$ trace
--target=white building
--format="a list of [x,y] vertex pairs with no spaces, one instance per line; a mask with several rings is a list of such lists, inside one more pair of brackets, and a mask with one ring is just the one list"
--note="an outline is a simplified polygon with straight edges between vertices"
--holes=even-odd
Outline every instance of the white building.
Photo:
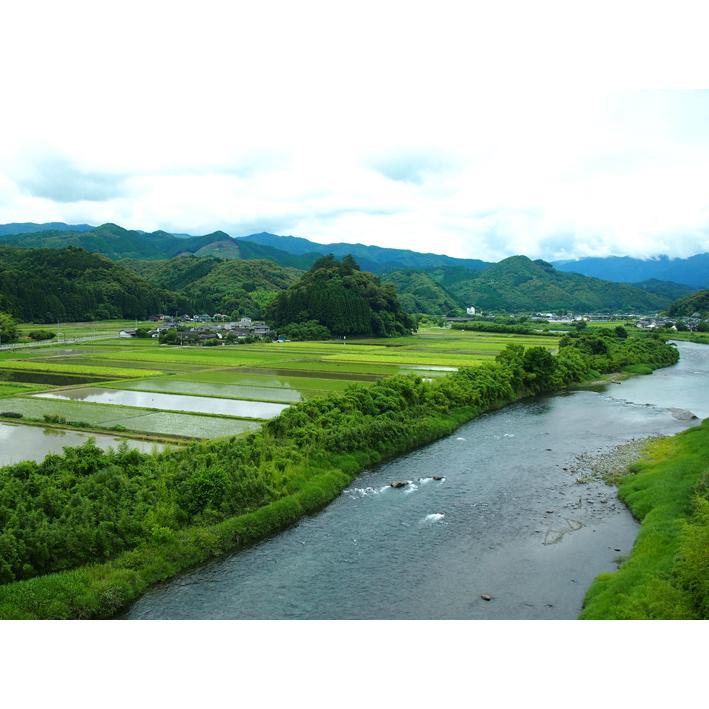
[[474,316],[476,313],[476,309],[474,306],[470,306],[466,308],[466,313],[469,315]]

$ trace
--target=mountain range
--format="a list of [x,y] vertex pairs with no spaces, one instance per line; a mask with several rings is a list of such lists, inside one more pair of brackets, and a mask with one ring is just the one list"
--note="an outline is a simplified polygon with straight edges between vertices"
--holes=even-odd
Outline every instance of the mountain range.
[[[672,302],[691,293],[695,287],[653,278],[636,283],[619,282],[578,274],[565,263],[563,267],[517,255],[496,263],[358,244],[318,244],[302,238],[264,233],[234,238],[220,231],[201,236],[177,235],[162,231],[150,233],[109,224],[98,226],[53,224],[49,230],[38,230],[42,225],[6,225],[0,228],[0,245],[22,250],[78,248],[110,258],[156,288],[180,295],[181,301],[201,310],[237,311],[240,300],[249,314],[258,316],[271,299],[323,255],[353,256],[363,271],[371,271],[395,286],[405,310],[441,315],[460,315],[469,304],[485,310],[527,311],[577,311],[655,312],[667,308]],[[701,255],[685,260],[694,280],[701,279]],[[657,263],[677,269],[677,260],[658,259]],[[9,233],[13,228],[25,231]],[[573,262],[574,269],[583,262]]]
[[[128,230],[111,223],[96,227],[53,222],[45,224],[21,223],[0,225],[0,242],[11,246],[57,248],[73,245],[114,258],[170,258],[179,254],[214,255],[221,258],[268,259],[286,266],[307,269],[322,255],[331,254],[339,258],[349,254],[354,256],[362,269],[379,274],[402,270],[426,271],[435,268],[461,268],[480,272],[493,264],[477,259],[462,259],[445,255],[348,243],[320,244],[301,237],[281,236],[265,232],[237,237],[218,231],[202,236],[195,236],[158,231],[150,233],[139,230]],[[685,258],[671,258],[663,256],[647,259],[639,259],[626,256],[595,257],[550,262],[554,269],[622,283],[639,283],[652,280],[671,282],[695,288],[709,287],[709,252]]]
[[686,258],[671,259],[664,255],[649,259],[638,259],[626,256],[622,257],[615,256],[577,259],[573,261],[558,261],[552,263],[558,270],[620,282],[636,283],[652,279],[674,282],[696,288],[709,287],[709,253],[702,253]]

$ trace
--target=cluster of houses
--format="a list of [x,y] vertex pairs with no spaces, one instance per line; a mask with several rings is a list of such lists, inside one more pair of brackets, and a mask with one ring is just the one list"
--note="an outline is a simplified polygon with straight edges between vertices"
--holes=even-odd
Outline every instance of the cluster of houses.
[[[580,321],[591,322],[614,322],[618,321],[625,322],[629,327],[632,323],[639,329],[653,330],[658,329],[674,330],[681,329],[696,331],[702,319],[700,313],[693,313],[691,317],[673,318],[656,316],[650,317],[644,315],[628,313],[598,314],[594,313],[580,315],[569,312],[562,314],[542,311],[531,314],[530,318],[531,322],[546,322],[552,324],[569,325]],[[466,310],[467,316],[483,315],[482,311],[470,305]],[[469,317],[448,317],[444,319],[449,323],[467,321]],[[496,315],[491,312],[486,312],[484,316],[491,319]]]
[[[150,319],[160,324],[149,330],[146,335],[152,338],[159,338],[162,333],[176,327],[180,333],[193,339],[204,340],[230,340],[249,337],[263,337],[272,335],[270,327],[264,322],[245,317],[237,321],[228,321],[227,316],[216,314],[212,316],[206,315],[199,315],[191,317],[185,316],[179,319],[169,319],[163,316],[155,316]],[[135,337],[139,335],[137,328],[120,330],[119,336],[123,338]]]
[[637,328],[650,330],[657,329],[666,329],[677,330],[679,325],[691,331],[696,331],[701,321],[701,317],[699,313],[694,313],[691,317],[673,318],[661,317],[655,318],[644,318],[640,319],[635,323]]

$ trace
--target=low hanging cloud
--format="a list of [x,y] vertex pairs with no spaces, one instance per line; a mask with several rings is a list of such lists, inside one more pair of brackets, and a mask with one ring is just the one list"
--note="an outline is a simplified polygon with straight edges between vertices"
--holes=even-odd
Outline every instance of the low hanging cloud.
[[68,159],[61,157],[45,157],[28,166],[25,176],[18,179],[16,185],[31,195],[60,203],[69,203],[85,201],[101,202],[120,197],[124,192],[125,175],[106,173],[82,170]]

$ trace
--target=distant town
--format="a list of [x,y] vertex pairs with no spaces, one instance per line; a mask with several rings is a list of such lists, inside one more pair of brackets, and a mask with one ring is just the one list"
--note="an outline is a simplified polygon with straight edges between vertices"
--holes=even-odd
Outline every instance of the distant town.
[[[156,339],[165,344],[193,344],[220,345],[252,342],[257,340],[288,341],[285,337],[274,332],[265,321],[243,317],[238,320],[229,320],[227,315],[219,313],[210,314],[173,316],[162,314],[149,317],[156,325],[151,328],[139,327],[122,329],[119,333],[120,338],[149,338]],[[702,321],[700,313],[694,313],[691,317],[671,318],[662,316],[632,313],[615,313],[609,314],[593,313],[575,314],[571,312],[564,313],[540,312],[510,315],[505,313],[486,312],[469,305],[465,317],[446,317],[441,319],[442,324],[448,325],[476,320],[484,322],[512,318],[533,323],[553,325],[577,325],[581,323],[621,321],[643,330],[697,331]]]
[[240,341],[251,342],[257,339],[269,338],[273,334],[271,328],[263,321],[253,320],[246,316],[237,321],[230,321],[226,315],[216,313],[212,315],[202,314],[191,316],[186,315],[176,318],[165,315],[153,316],[149,319],[157,324],[154,328],[145,328],[123,329],[118,333],[121,338],[140,337],[159,339],[161,343],[172,344],[226,344]]

